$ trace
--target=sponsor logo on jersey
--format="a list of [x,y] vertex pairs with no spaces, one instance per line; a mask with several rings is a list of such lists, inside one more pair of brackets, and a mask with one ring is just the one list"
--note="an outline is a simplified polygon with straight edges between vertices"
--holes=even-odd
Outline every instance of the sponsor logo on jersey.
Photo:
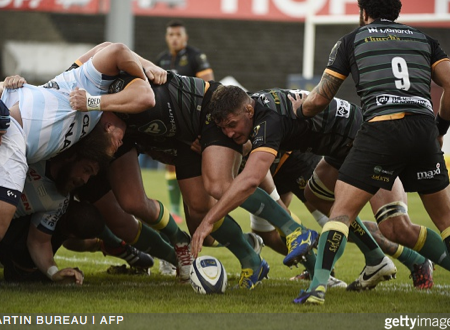
[[261,124],[254,127],[253,132],[250,136],[253,145],[257,145],[261,143],[265,143],[265,122],[261,123]]
[[[396,36],[390,35],[386,36],[388,37],[368,37],[364,39],[364,42],[379,42],[390,41],[394,41],[392,40],[398,41],[402,40],[401,38]],[[408,39],[407,41],[409,41]]]
[[180,59],[179,64],[180,66],[184,66],[188,65],[188,59],[186,55],[183,55]]
[[417,179],[420,180],[429,179],[433,179],[435,176],[440,174],[441,173],[440,168],[440,163],[437,163],[436,165],[436,169],[431,170],[429,171],[417,172]]
[[108,91],[110,94],[117,93],[123,90],[125,83],[123,79],[122,78],[118,78],[111,84]]
[[270,90],[270,94],[271,94],[274,100],[275,105],[276,104],[280,104],[280,102],[281,104],[280,99],[277,92],[274,90]]
[[340,99],[336,99],[337,105],[336,117],[340,117],[349,118],[351,107],[350,103],[346,101]]
[[367,29],[369,33],[381,33],[385,34],[389,33],[400,34],[406,34],[411,35],[415,33],[412,30],[408,29],[400,29],[384,28],[372,27],[368,27]]
[[59,90],[60,88],[57,82],[53,80],[52,80],[48,82],[41,87],[43,87],[48,89],[52,89]]
[[159,120],[154,120],[142,126],[137,130],[146,134],[153,135],[163,135],[165,134],[169,131],[163,121]]
[[422,107],[426,108],[431,111],[433,111],[432,106],[430,101],[422,97],[416,96],[409,97],[399,96],[387,94],[382,94],[377,96],[376,97],[376,105],[378,106],[391,105],[404,105],[411,104],[418,105]]

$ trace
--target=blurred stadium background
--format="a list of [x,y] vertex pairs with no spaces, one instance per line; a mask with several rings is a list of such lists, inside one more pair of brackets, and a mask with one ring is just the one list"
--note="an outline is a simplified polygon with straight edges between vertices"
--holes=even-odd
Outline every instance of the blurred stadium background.
[[[179,18],[185,22],[189,36],[189,44],[199,48],[206,53],[214,71],[216,80],[232,77],[250,91],[272,87],[311,89],[319,80],[327,61],[329,52],[338,38],[355,28],[358,23],[358,13],[357,0],[0,0],[0,19],[2,26],[0,37],[0,80],[11,74],[22,74],[30,83],[41,84],[67,68],[81,54],[93,45],[106,41],[123,42],[145,58],[152,60],[165,48],[165,25],[170,19]],[[418,27],[439,41],[446,52],[450,54],[450,0],[403,0],[403,9],[399,21]],[[359,104],[351,79],[347,79],[339,92],[338,96]],[[439,105],[440,88],[433,85],[432,94],[435,107]],[[445,151],[450,154],[450,143]]]

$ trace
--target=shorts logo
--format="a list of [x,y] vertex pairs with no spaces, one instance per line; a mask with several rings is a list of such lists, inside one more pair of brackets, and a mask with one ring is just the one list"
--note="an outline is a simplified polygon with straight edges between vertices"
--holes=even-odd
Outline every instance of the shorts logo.
[[9,190],[7,190],[7,196],[10,197],[12,196],[13,198],[17,198],[17,196],[13,191]]
[[304,190],[306,186],[307,182],[303,176],[300,176],[302,177],[297,178],[296,182],[298,186],[301,190]]
[[428,171],[421,172],[417,172],[417,180],[429,179],[433,179],[435,176],[440,174],[440,163],[437,163],[436,165],[436,169]]

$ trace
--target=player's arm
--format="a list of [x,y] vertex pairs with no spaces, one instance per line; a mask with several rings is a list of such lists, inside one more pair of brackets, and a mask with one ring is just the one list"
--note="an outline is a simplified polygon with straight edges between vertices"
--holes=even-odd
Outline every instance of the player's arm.
[[450,61],[444,60],[435,65],[432,71],[432,78],[435,83],[441,87],[442,87],[443,91],[441,96],[439,110],[436,119],[437,124],[439,132],[438,140],[442,148],[443,142],[443,135],[445,135],[450,125]]
[[204,218],[192,237],[192,253],[195,258],[200,251],[204,240],[211,232],[215,223],[222,219],[226,215],[244,202],[256,189],[269,171],[271,165],[275,158],[274,154],[264,151],[257,151],[257,148],[249,157],[244,169],[233,181],[230,186],[219,200],[210,210]]
[[212,69],[210,67],[209,69],[203,70],[197,73],[196,72],[196,77],[200,78],[206,81],[214,80],[214,74]]
[[330,103],[337,93],[345,78],[343,77],[338,77],[332,73],[329,69],[325,70],[319,83],[309,94],[303,102],[300,107],[294,109],[298,118],[305,118],[312,117],[324,110]]
[[33,261],[40,271],[48,276],[53,281],[61,281],[65,283],[71,283],[82,284],[84,277],[81,271],[71,268],[59,270],[54,259],[51,241],[51,235],[39,230],[34,224],[30,224],[27,240],[27,247]]
[[155,96],[153,90],[148,82],[141,79],[136,78],[126,86],[126,88],[117,93],[107,94],[100,96],[92,96],[87,91],[77,88],[70,93],[70,104],[72,109],[80,111],[91,111],[95,110],[100,111],[110,111],[128,113],[139,113],[155,106]]

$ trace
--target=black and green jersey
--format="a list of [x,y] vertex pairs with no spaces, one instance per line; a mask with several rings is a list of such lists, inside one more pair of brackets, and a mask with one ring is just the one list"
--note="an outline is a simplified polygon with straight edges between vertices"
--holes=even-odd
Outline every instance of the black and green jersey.
[[[149,142],[149,137],[153,137],[160,141],[170,138],[190,145],[201,133],[201,127],[202,109],[206,110],[210,98],[205,98],[207,88],[215,84],[211,85],[199,78],[190,77],[177,75],[169,72],[167,82],[162,85],[151,85],[155,95],[156,106],[137,114],[116,113],[120,118],[126,122],[127,126],[126,137],[131,137],[138,142]],[[111,85],[110,92],[117,92],[123,89],[136,78],[124,73]]]
[[364,120],[369,121],[372,117],[402,112],[409,112],[434,116],[431,100],[430,91],[432,68],[442,60],[448,60],[447,55],[440,47],[438,42],[416,29],[405,25],[382,19],[357,29],[340,39],[336,44],[331,52],[326,72],[344,80],[351,72],[358,94],[361,98]]
[[253,132],[250,138],[253,146],[253,150],[257,149],[266,151],[276,156],[278,152],[295,150],[344,159],[351,146],[352,142],[362,122],[362,115],[360,109],[355,105],[341,99],[335,98],[323,112],[308,120],[300,121],[294,115],[291,102],[287,96],[297,91],[275,88],[252,93],[251,97],[255,100],[255,112],[253,126]]

